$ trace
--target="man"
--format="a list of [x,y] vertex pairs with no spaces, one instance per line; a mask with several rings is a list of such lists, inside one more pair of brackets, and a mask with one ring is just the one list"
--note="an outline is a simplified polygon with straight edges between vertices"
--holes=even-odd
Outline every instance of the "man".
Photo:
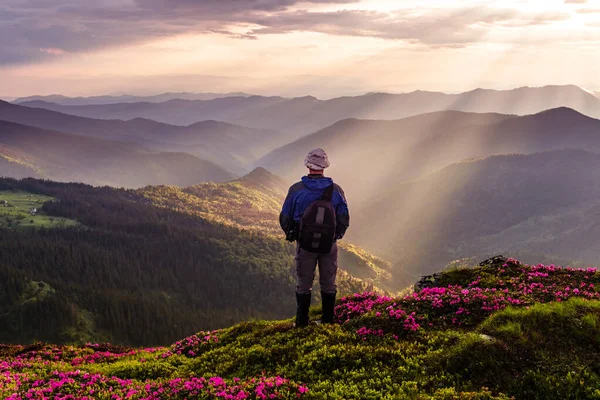
[[324,176],[324,170],[330,165],[327,154],[320,148],[309,152],[305,159],[305,164],[310,173],[299,182],[290,187],[280,215],[280,224],[288,241],[297,241],[297,250],[295,258],[296,270],[296,298],[297,302],[296,327],[304,327],[308,325],[312,289],[317,263],[319,267],[320,282],[322,301],[322,323],[333,323],[336,294],[336,278],[338,263],[338,249],[336,241],[343,237],[349,225],[349,211],[343,190],[330,179]]

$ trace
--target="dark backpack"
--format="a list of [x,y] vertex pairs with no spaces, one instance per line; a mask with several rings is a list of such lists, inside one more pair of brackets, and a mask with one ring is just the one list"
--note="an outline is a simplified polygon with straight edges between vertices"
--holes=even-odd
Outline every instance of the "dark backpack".
[[299,244],[302,249],[313,253],[326,254],[330,252],[335,241],[336,225],[336,213],[332,204],[332,200],[334,189],[334,185],[329,186],[331,187],[326,188],[321,198],[311,203],[305,211],[300,221],[299,232]]

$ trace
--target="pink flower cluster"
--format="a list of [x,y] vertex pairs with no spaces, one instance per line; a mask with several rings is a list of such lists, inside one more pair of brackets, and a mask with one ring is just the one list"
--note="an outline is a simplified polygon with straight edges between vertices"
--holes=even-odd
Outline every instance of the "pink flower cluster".
[[356,333],[364,339],[362,340],[366,340],[367,336],[376,336],[383,337],[384,333],[383,329],[371,329],[364,327],[359,328]]
[[[110,345],[92,344],[88,344],[83,347],[40,345],[36,349],[32,349],[28,351],[22,346],[13,346],[11,351],[19,354],[10,361],[11,368],[16,369],[28,368],[35,363],[44,365],[48,365],[52,362],[68,363],[73,366],[85,364],[106,363],[113,362],[125,357],[134,356],[141,353],[155,353],[164,351],[166,349],[160,347],[156,348],[132,349]],[[0,363],[0,370],[8,362],[4,361]],[[5,349],[10,348],[5,345]]]
[[363,339],[369,336],[381,337],[385,335],[381,327],[385,327],[385,332],[395,336],[418,331],[424,327],[440,328],[449,326],[462,327],[474,326],[482,321],[492,313],[510,306],[526,306],[539,302],[563,301],[572,297],[580,297],[590,299],[600,299],[600,293],[595,287],[600,281],[600,276],[595,269],[578,269],[539,265],[535,266],[524,265],[511,258],[505,265],[495,267],[489,266],[472,270],[474,275],[466,287],[459,284],[436,287],[425,288],[392,303],[390,298],[367,293],[343,298],[336,308],[337,319],[342,322],[347,322],[367,313],[374,318],[372,328],[362,327],[356,333]]
[[335,315],[338,322],[342,323],[371,311],[376,306],[384,304],[393,300],[392,298],[385,296],[380,296],[373,292],[364,292],[366,293],[356,294],[342,298],[340,302],[335,308]]
[[205,332],[200,332],[175,343],[171,347],[171,351],[163,354],[163,357],[167,357],[173,354],[184,355],[190,357],[194,357],[199,354],[205,349],[207,344],[220,342],[217,334],[221,331],[216,329],[215,331]]
[[77,371],[55,372],[46,377],[40,378],[34,374],[3,372],[0,376],[0,398],[11,400],[37,399],[42,400],[59,399],[64,400],[87,399],[102,399],[123,400],[128,399],[151,400],[205,398],[241,400],[242,399],[282,399],[299,398],[308,392],[308,388],[280,377],[270,377],[262,376],[244,381],[235,378],[231,384],[219,377],[205,378],[178,378],[162,382],[151,381],[143,382]]

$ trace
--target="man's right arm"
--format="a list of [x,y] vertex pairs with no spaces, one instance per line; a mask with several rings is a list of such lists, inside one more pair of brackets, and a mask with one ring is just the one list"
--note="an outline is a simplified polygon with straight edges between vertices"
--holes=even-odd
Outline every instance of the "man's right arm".
[[279,219],[280,225],[287,237],[287,239],[293,241],[290,235],[293,231],[297,230],[297,225],[294,218],[294,213],[295,197],[296,193],[300,190],[299,184],[294,184],[289,190],[281,211]]
[[279,220],[281,228],[286,234],[290,231],[291,227],[291,223],[293,219],[293,196],[290,189],[286,198],[283,204],[282,210],[280,214]]

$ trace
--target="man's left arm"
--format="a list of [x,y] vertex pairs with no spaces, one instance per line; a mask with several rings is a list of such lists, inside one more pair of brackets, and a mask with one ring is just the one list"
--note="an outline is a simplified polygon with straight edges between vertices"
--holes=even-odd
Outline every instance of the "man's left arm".
[[337,223],[336,232],[336,239],[339,240],[343,238],[346,232],[350,225],[350,219],[349,210],[344,191],[337,184],[335,193],[339,196],[338,203],[336,209],[336,225]]

